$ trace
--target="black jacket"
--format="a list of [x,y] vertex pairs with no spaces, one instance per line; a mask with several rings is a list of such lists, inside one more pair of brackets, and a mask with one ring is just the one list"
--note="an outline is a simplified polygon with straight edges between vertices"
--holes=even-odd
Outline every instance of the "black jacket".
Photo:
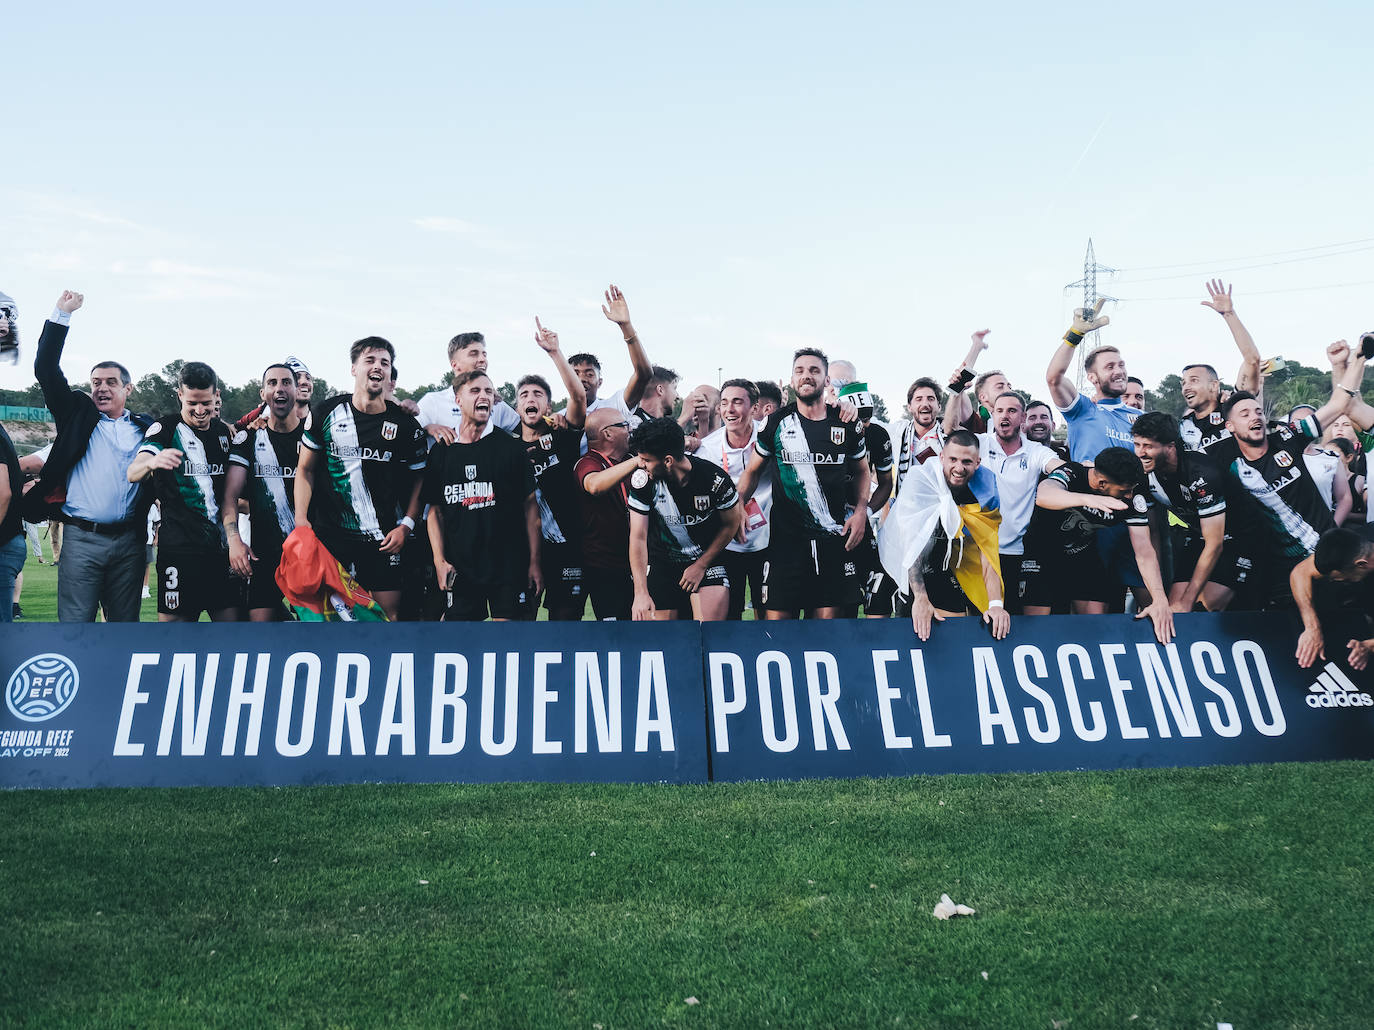
[[[60,359],[69,327],[47,320],[38,344],[34,372],[57,428],[57,436],[37,483],[24,497],[23,506],[24,518],[31,522],[61,518],[70,473],[87,451],[91,436],[102,416],[88,393],[72,389],[60,367]],[[150,478],[140,485],[134,516],[144,519],[154,498]],[[130,413],[132,421],[141,430],[146,430],[153,420],[152,416]]]

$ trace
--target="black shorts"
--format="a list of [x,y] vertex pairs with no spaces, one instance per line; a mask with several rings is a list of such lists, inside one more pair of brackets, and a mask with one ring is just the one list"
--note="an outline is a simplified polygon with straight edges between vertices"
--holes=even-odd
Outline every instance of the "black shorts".
[[443,621],[483,621],[489,618],[516,621],[530,621],[533,617],[527,581],[511,581],[489,585],[464,581],[460,575],[449,590],[445,591],[446,609],[443,616]]
[[[1022,613],[1026,588],[1025,578],[1022,573],[1023,555],[999,554],[999,565],[1003,582],[1003,595],[1004,605],[1009,614],[1018,615]],[[1032,559],[1032,565],[1036,564]]]
[[[648,589],[656,611],[676,611],[683,618],[692,619],[691,595],[679,586],[681,577],[690,563],[657,562],[649,566],[647,580]],[[708,567],[699,588],[716,587],[730,588],[727,571],[723,564],[718,563]]]
[[586,596],[590,599],[596,620],[630,620],[634,595],[633,581],[628,569],[609,569],[583,566],[583,583]]
[[159,613],[196,621],[202,612],[212,612],[243,607],[246,600],[246,581],[230,572],[228,551],[164,548],[159,549],[157,564]]
[[836,535],[817,539],[783,540],[775,536],[770,542],[769,553],[764,569],[763,603],[770,609],[793,612],[830,607],[857,606],[861,598],[862,579],[859,568],[861,556],[844,549],[844,537]]
[[585,604],[585,598],[580,548],[570,543],[557,544],[544,540],[541,549],[541,569],[544,580],[544,607],[549,610],[573,608],[581,609]]
[[404,581],[402,557],[400,553],[384,554],[379,549],[381,541],[369,539],[321,538],[325,547],[365,590],[371,593],[397,591],[401,590]]
[[[1048,565],[1041,557],[1024,554],[1018,556],[1016,595],[1017,611],[1023,611],[1027,606],[1052,608],[1060,599],[1053,583],[1053,576]],[[1008,583],[1006,587],[1007,607],[1011,611],[1012,586]],[[1004,569],[1004,583],[1007,574]]]
[[272,608],[284,611],[283,596],[276,582],[275,576],[282,556],[279,551],[259,555],[253,563],[253,572],[247,588],[247,606],[250,610],[255,609]]
[[[1207,581],[1238,590],[1249,584],[1254,574],[1254,565],[1245,548],[1240,542],[1228,537],[1224,542],[1221,554]],[[1173,562],[1172,583],[1190,582],[1204,546],[1202,538],[1176,533],[1171,538]]]
[[762,575],[767,556],[767,548],[746,552],[733,551],[728,548],[720,554],[720,561],[725,567],[730,587],[730,602],[728,620],[741,620],[745,609],[746,587],[751,597],[755,618],[762,618],[763,609],[762,598]]
[[[942,562],[925,566],[922,575],[928,601],[933,607],[940,610],[957,613],[965,613],[971,610],[972,606],[959,583],[952,568],[942,568]],[[938,548],[942,553],[944,548]]]
[[1097,546],[1090,544],[1076,554],[1059,553],[1050,557],[1041,576],[1049,580],[1045,594],[1053,598],[1052,605],[1076,601],[1111,603],[1124,598],[1126,589],[1121,580],[1107,570]]

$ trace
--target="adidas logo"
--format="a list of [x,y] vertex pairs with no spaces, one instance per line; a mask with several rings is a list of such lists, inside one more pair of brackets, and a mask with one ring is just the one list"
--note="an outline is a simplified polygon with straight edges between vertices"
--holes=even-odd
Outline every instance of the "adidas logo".
[[1310,706],[1316,708],[1359,707],[1374,706],[1374,699],[1368,692],[1363,692],[1333,663],[1327,663],[1315,682],[1309,687],[1305,702]]

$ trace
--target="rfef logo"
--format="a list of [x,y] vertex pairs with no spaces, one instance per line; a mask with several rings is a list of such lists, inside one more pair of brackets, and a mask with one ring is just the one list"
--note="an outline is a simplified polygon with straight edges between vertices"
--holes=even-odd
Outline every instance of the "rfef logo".
[[31,658],[19,666],[9,680],[6,689],[6,702],[9,709],[19,719],[30,722],[46,721],[67,709],[76,694],[79,686],[79,675],[75,664],[65,656],[54,653],[48,653]]
[[1363,692],[1333,663],[1327,663],[1316,682],[1309,687],[1306,702],[1309,706],[1325,708],[1374,706],[1374,699],[1368,692]]

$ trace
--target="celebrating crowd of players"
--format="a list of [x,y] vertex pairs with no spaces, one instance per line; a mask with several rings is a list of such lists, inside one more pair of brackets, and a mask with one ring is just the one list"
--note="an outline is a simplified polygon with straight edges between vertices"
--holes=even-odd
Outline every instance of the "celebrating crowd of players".
[[[1312,610],[1311,580],[1360,580],[1372,554],[1338,524],[1364,521],[1363,457],[1374,412],[1359,393],[1369,346],[1330,345],[1331,397],[1275,420],[1265,414],[1261,357],[1221,282],[1209,283],[1205,302],[1227,323],[1241,363],[1228,394],[1214,366],[1198,363],[1181,370],[1185,418],[1144,411],[1144,390],[1115,346],[1093,347],[1082,360],[1090,395],[1068,376],[1081,344],[1109,320],[1097,310],[1080,310],[1048,361],[1044,400],[1027,400],[1000,371],[975,371],[988,331],[974,333],[968,357],[943,380],[921,376],[907,389],[905,417],[888,428],[873,420],[874,401],[852,365],[806,347],[793,356],[787,404],[778,383],[737,378],[691,391],[677,411],[677,374],[650,362],[621,291],[610,286],[602,310],[621,332],[633,370],[622,390],[604,391],[599,360],[589,352],[564,356],[557,334],[536,321],[535,339],[569,399],[556,415],[550,379],[533,372],[518,379],[513,407],[496,392],[482,333],[461,333],[448,343],[451,386],[404,404],[395,402],[396,352],[388,340],[370,336],[351,345],[352,393],[313,399],[310,372],[295,358],[267,366],[261,379],[263,405],[232,427],[219,419],[218,380],[210,365],[193,360],[180,369],[179,410],[150,417],[126,410],[133,379],[118,361],[96,365],[87,390],[71,388],[59,362],[80,293],[63,293],[40,338],[34,369],[59,432],[27,494],[8,438],[0,440],[11,475],[0,479],[0,573],[8,572],[11,522],[53,519],[66,523],[57,601],[62,621],[137,620],[144,567],[144,520],[154,499],[162,509],[156,576],[161,621],[285,619],[277,571],[290,535],[307,528],[393,619],[534,619],[541,603],[552,620],[603,619],[740,619],[747,607],[763,618],[909,617],[922,640],[946,617],[980,615],[1000,639],[1019,615],[1135,610],[1167,642],[1175,612],[1297,605],[1308,627],[1298,653],[1309,661],[1324,647]],[[1055,410],[1068,428],[1065,441],[1055,440]],[[3,310],[0,337],[12,329],[13,311]]]

